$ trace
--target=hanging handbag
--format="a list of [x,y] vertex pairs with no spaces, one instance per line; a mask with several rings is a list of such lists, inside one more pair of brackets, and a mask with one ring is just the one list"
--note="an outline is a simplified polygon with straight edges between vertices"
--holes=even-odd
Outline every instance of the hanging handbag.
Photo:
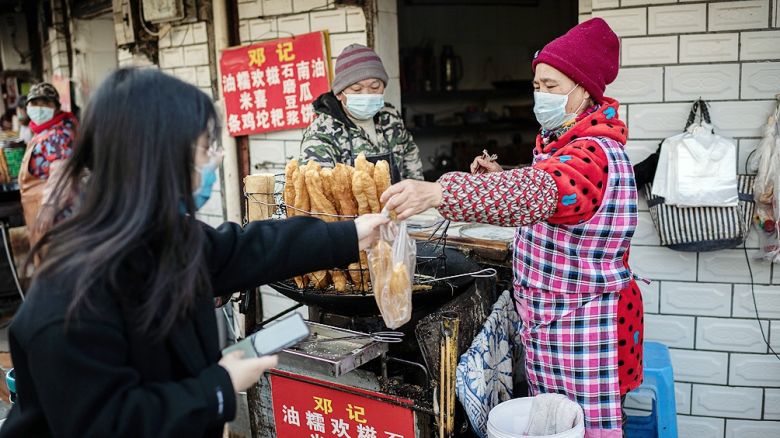
[[[738,247],[746,240],[750,227],[754,208],[753,195],[753,175],[742,174],[737,176],[737,205],[722,207],[683,207],[667,204],[664,197],[653,195],[653,184],[649,183],[645,185],[645,193],[652,220],[659,234],[661,245],[675,250],[696,252],[703,251],[711,251]],[[706,102],[699,100],[694,103],[684,130],[689,129],[699,114],[703,123],[711,124]],[[663,153],[659,163],[659,172],[664,164]],[[675,187],[668,187],[670,191]]]

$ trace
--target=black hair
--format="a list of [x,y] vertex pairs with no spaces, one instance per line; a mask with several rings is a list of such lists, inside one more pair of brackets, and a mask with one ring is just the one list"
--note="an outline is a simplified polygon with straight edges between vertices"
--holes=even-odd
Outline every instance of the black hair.
[[15,105],[15,108],[22,107],[23,110],[26,106],[27,95],[19,95],[17,98]]
[[[78,206],[73,213],[46,232],[33,248],[28,263],[36,257],[41,258],[35,278],[63,276],[73,281],[73,298],[67,315],[70,320],[82,305],[88,304],[91,291],[106,288],[123,300],[135,303],[136,327],[161,337],[168,333],[178,319],[191,311],[196,295],[210,288],[203,252],[204,236],[200,224],[192,218],[194,212],[192,178],[196,145],[199,137],[216,126],[217,115],[211,99],[196,87],[153,69],[119,69],[111,74],[99,87],[86,107],[72,156],[67,162],[62,179],[55,186],[53,199],[63,199],[73,190],[79,194]],[[132,287],[122,283],[139,263],[139,254],[144,270]],[[64,206],[57,214],[65,213]]]

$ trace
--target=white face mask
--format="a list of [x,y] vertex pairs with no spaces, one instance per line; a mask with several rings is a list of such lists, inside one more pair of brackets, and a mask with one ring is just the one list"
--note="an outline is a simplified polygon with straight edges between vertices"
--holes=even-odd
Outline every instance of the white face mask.
[[49,107],[31,106],[27,106],[27,112],[28,116],[32,122],[33,122],[37,125],[40,125],[49,121],[53,118],[54,114],[54,109]]
[[373,118],[384,106],[384,94],[345,94],[347,102],[346,101],[346,106],[350,114],[357,119],[362,120],[367,120]]
[[[568,121],[574,119],[579,108],[573,113],[566,113],[566,106],[568,102],[568,96],[578,87],[578,83],[568,93],[564,95],[535,91],[534,94],[534,112],[537,120],[544,129],[549,131],[558,128]],[[584,99],[580,106],[584,103]]]

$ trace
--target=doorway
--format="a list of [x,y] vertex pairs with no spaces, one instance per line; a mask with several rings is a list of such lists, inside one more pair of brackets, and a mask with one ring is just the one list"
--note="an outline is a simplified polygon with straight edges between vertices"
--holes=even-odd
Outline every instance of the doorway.
[[574,0],[398,0],[398,14],[402,99],[407,124],[420,149],[427,180],[434,180],[445,171],[466,170],[473,158],[484,150],[497,154],[502,165],[518,166],[530,163],[538,126],[533,115],[533,95],[531,63],[534,53],[554,38],[564,33],[578,22],[578,2]]

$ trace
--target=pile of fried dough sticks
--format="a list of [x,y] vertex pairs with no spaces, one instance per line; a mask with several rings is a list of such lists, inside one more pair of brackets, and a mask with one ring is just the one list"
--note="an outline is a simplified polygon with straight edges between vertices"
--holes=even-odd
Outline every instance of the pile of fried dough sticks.
[[[287,163],[285,171],[285,185],[283,196],[287,217],[300,216],[313,216],[329,222],[352,219],[359,215],[371,213],[380,213],[383,207],[378,197],[391,185],[390,169],[387,161],[381,160],[375,164],[368,162],[365,155],[361,154],[356,158],[354,167],[338,163],[334,168],[324,168],[312,161],[300,166],[295,158]],[[347,270],[335,270],[313,272],[293,279],[299,289],[311,287],[321,290],[328,289],[332,283],[337,292],[361,291],[366,292],[370,291],[370,278],[366,253],[362,251],[360,255],[360,262],[351,264]]]

